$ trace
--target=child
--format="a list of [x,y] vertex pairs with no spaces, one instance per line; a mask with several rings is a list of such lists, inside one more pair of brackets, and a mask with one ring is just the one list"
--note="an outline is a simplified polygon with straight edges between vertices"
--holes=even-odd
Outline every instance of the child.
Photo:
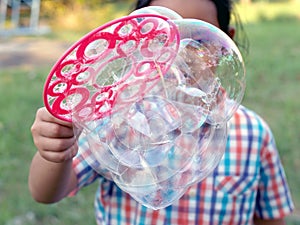
[[[79,146],[74,134],[72,124],[56,119],[44,108],[38,110],[32,128],[34,142],[38,150],[32,161],[29,177],[29,186],[33,197],[36,201],[44,203],[51,203],[59,201],[65,197],[74,195],[83,187],[99,179],[99,186],[95,201],[96,220],[98,224],[199,224],[270,224],[274,225],[285,224],[284,217],[292,212],[293,205],[288,186],[271,131],[266,123],[255,113],[241,105],[230,121],[228,139],[225,154],[220,163],[211,175],[202,181],[190,187],[184,195],[170,206],[159,210],[151,210],[138,203],[111,181],[107,180],[95,172],[84,160],[79,150],[88,147],[87,143],[79,141]],[[231,11],[231,0],[157,0],[149,1],[137,1],[137,8],[148,6],[162,6],[167,7],[179,13],[182,17],[200,19],[219,27],[233,39],[235,33],[234,29],[229,27]]]

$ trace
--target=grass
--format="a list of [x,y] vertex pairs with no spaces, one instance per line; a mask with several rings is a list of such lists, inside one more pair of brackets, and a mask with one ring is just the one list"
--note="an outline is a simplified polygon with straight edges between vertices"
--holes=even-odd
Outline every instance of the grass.
[[[93,205],[93,194],[85,195],[84,192],[77,197],[49,207],[37,204],[31,199],[27,186],[27,177],[30,161],[35,151],[30,132],[30,127],[32,123],[36,109],[42,105],[42,101],[41,94],[45,77],[50,68],[45,68],[36,71],[12,70],[1,70],[0,75],[0,140],[0,169],[1,173],[0,180],[0,209],[1,215],[0,220],[0,224],[6,225],[27,224],[25,225],[42,224],[67,224],[79,224],[94,224]],[[85,190],[92,193],[91,188]],[[85,215],[82,221],[81,215]]]
[[[67,199],[55,205],[47,206],[37,204],[31,199],[27,186],[27,178],[30,161],[35,151],[30,132],[30,127],[33,121],[36,109],[42,105],[42,90],[45,78],[51,67],[44,68],[0,70],[0,169],[1,173],[0,180],[0,224],[7,225],[70,225],[95,224],[93,209],[93,203],[95,184],[81,191],[76,198]],[[300,143],[300,106],[299,101],[300,91],[299,87],[300,75],[300,66],[299,62],[300,50],[299,42],[300,38],[300,22],[292,12],[283,18],[281,15],[270,18],[266,16],[261,19],[246,23],[246,28],[250,41],[250,53],[247,59],[247,89],[243,104],[256,111],[268,122],[273,131],[297,209],[300,209],[300,178],[298,172],[300,168],[300,153],[299,149]],[[300,224],[295,216],[289,218],[288,225]],[[253,10],[250,6],[249,11]]]

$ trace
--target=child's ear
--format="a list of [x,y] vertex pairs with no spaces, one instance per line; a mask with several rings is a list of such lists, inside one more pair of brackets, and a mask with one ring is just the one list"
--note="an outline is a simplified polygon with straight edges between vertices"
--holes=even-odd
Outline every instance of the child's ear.
[[231,39],[233,39],[235,35],[236,30],[235,29],[234,27],[229,27],[228,34]]

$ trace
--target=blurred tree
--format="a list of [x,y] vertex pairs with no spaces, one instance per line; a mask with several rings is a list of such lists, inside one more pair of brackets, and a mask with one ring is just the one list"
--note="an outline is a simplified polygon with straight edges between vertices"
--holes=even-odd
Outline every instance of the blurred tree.
[[[71,7],[75,5],[78,5],[88,7],[99,7],[101,4],[112,3],[131,2],[133,1],[131,0],[91,0],[87,1],[83,0],[62,0],[61,2],[65,5]],[[54,2],[59,2],[57,1],[51,1]]]
[[43,17],[50,18],[62,13],[62,12],[69,11],[75,9],[93,9],[93,10],[97,9],[101,9],[102,6],[109,4],[126,4],[130,5],[135,1],[133,0],[91,0],[87,1],[83,0],[45,0],[41,1],[41,13]]
[[251,0],[241,0],[239,1],[243,4],[250,4],[251,2]]
[[106,22],[119,17],[127,14],[132,8],[133,4],[135,0],[91,0],[87,1],[83,0],[41,0],[41,17],[45,23],[46,23],[50,26],[52,30],[58,32],[68,30],[76,33],[79,32],[85,33]]

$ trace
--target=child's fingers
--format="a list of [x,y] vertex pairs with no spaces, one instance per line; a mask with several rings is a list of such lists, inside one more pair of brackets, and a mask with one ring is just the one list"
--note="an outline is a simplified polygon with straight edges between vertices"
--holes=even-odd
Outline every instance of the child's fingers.
[[38,132],[40,136],[51,138],[70,138],[74,137],[74,132],[72,127],[68,127],[55,123],[47,122],[43,122],[39,124],[38,124],[36,128],[38,130],[35,132]]
[[67,138],[51,138],[40,136],[34,140],[35,144],[40,151],[46,151],[61,152],[65,151],[75,144],[76,144],[76,140],[75,137]]
[[73,124],[69,122],[64,121],[56,118],[44,107],[42,108],[41,108],[37,111],[36,118],[40,120],[45,122],[49,122],[59,124],[63,126],[69,127],[72,128],[73,126]]
[[60,163],[64,162],[71,159],[77,154],[78,148],[77,144],[76,143],[70,147],[69,148],[59,152],[55,151],[45,150],[47,151],[39,151],[40,155],[46,160],[51,162]]

